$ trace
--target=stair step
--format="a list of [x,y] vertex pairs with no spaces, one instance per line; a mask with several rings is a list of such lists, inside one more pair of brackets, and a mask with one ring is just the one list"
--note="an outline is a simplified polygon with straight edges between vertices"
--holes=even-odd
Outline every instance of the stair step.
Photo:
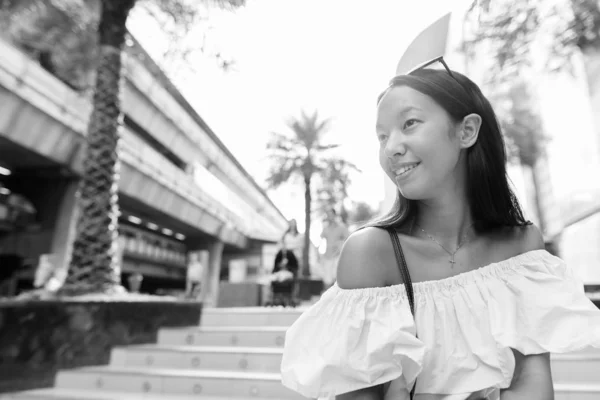
[[273,326],[269,327],[259,326],[228,326],[224,327],[198,327],[176,328],[163,328],[158,331],[158,345],[188,345],[211,346],[274,347],[283,347],[285,340],[285,334],[288,327],[280,326]]
[[267,372],[279,372],[283,352],[282,348],[215,346],[177,346],[155,345],[143,345],[114,348],[111,353],[111,365],[118,367],[135,367],[158,368],[187,369],[210,369]]
[[579,353],[573,354],[553,354],[551,358],[551,364],[553,380],[558,382],[581,383],[590,383],[595,384],[600,383],[600,353],[595,352],[590,354],[583,354]]
[[[256,397],[209,396],[187,395],[178,395],[169,394],[167,398],[164,394],[138,393],[115,391],[81,390],[75,389],[53,388],[47,388],[7,394],[0,394],[0,400],[163,400],[167,399],[172,400],[258,400],[262,398]],[[554,385],[555,389],[555,400],[597,400],[600,396],[600,385],[586,385],[564,384],[558,383]],[[287,398],[280,397],[279,400],[283,400]]]
[[239,397],[249,396],[254,397],[296,399],[302,399],[299,395],[286,388],[281,384],[280,375],[276,373],[205,370],[129,368],[121,367],[104,366],[102,367],[86,367],[77,369],[60,371],[57,375],[55,385],[59,388],[113,391],[123,391],[127,392],[172,395],[201,395]]
[[588,361],[593,361],[600,360],[600,352],[581,353],[579,352],[577,353],[551,354],[552,361],[558,360],[556,361],[571,361],[575,360]]
[[577,356],[581,355],[582,356],[600,356],[600,348],[591,347],[587,347],[577,351],[566,353],[560,353],[552,354],[552,357],[564,357]]
[[600,399],[600,384],[596,383],[597,384],[588,383],[584,384],[564,383],[554,383],[555,396],[555,400],[596,400]]
[[294,309],[286,308],[244,307],[237,308],[205,308],[202,312],[200,326],[229,326],[233,325],[256,326],[291,326],[294,321],[299,317],[306,308],[296,308]]
[[229,353],[245,353],[268,354],[274,354],[283,355],[283,348],[277,347],[257,347],[253,346],[249,347],[237,346],[201,346],[179,345],[165,345],[143,344],[141,345],[131,345],[115,347],[115,349],[129,349],[137,351],[154,350],[180,352],[194,352]]
[[[224,396],[184,395],[179,396],[170,394],[168,396],[164,394],[137,393],[116,391],[81,390],[77,389],[53,388],[46,388],[8,394],[0,395],[0,400],[168,400],[261,400],[261,397],[238,397]],[[280,397],[279,400],[286,400],[292,398],[286,398]]]

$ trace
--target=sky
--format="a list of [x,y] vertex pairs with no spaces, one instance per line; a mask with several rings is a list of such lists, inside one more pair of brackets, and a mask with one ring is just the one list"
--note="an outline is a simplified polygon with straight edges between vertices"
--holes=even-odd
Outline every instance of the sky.
[[[201,42],[203,32],[207,32],[208,51],[220,51],[235,60],[235,70],[227,72],[221,70],[211,56],[197,55],[190,69],[172,62],[167,72],[186,98],[257,182],[263,187],[269,166],[265,151],[270,132],[286,133],[286,120],[300,115],[301,109],[310,112],[317,110],[321,118],[332,118],[331,128],[324,141],[341,144],[339,153],[359,167],[362,172],[353,176],[350,196],[353,201],[365,201],[377,209],[384,196],[384,176],[378,164],[378,144],[375,134],[375,100],[394,73],[396,65],[403,51],[419,31],[449,8],[466,3],[458,0],[422,0],[418,2],[403,0],[346,1],[340,0],[248,0],[246,6],[233,12],[212,10],[208,24],[192,34],[188,40]],[[158,58],[168,44],[150,19],[142,13],[134,13],[130,16],[129,29],[154,58]],[[287,218],[295,218],[303,231],[304,211],[304,197],[302,185],[296,184],[269,191],[269,195]],[[316,220],[310,236],[317,239],[322,225]]]

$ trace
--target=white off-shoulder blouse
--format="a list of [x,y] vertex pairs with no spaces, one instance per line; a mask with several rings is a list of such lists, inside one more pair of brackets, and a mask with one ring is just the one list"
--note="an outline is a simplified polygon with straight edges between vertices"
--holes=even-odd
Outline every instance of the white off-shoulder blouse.
[[342,289],[336,284],[324,293],[319,301],[304,312],[287,331],[281,369],[282,381],[285,386],[309,398],[326,398],[391,381],[385,399],[403,400],[409,398],[409,390],[417,378],[415,400],[464,400],[475,393],[482,398],[498,399],[500,389],[510,387],[515,365],[512,348],[526,355],[550,352],[557,353],[581,350],[590,346],[600,348],[600,310],[585,296],[582,284],[562,260],[543,250],[535,250],[452,277],[436,281],[413,283],[416,311],[413,319],[403,284],[386,287],[358,289]]

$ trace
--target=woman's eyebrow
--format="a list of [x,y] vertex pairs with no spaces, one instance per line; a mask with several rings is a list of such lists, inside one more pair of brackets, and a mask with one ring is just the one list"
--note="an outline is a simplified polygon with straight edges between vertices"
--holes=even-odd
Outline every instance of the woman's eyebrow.
[[[407,106],[401,109],[396,113],[397,117],[399,117],[411,111],[424,111],[420,108],[415,106]],[[377,124],[376,127],[376,132],[383,131],[385,131],[385,127],[381,124]]]
[[407,113],[411,111],[424,111],[420,108],[415,106],[408,106],[403,108],[398,111],[398,115],[406,114]]

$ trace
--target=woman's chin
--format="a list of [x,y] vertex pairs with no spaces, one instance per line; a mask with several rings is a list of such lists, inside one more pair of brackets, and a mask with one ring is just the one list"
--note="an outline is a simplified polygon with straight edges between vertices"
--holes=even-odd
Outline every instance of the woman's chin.
[[408,200],[419,200],[423,199],[422,191],[418,190],[418,188],[415,188],[414,185],[408,184],[402,184],[404,185],[395,184],[403,198],[407,199]]
[[423,190],[416,185],[417,182],[410,180],[395,177],[393,174],[387,174],[399,191],[403,198],[410,200],[419,200],[423,199]]

